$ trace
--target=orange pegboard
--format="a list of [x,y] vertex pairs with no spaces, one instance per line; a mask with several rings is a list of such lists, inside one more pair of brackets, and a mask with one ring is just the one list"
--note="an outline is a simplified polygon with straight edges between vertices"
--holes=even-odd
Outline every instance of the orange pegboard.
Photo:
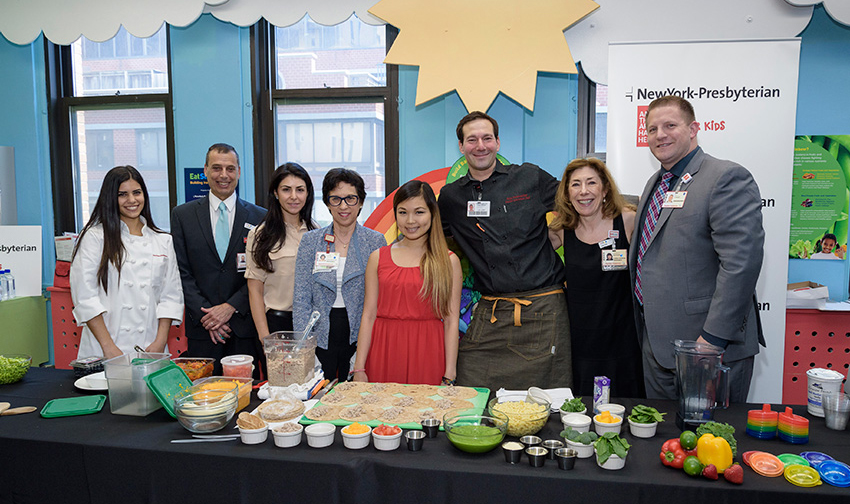
[[[79,345],[83,328],[78,326],[73,316],[73,303],[71,298],[70,289],[59,287],[48,287],[47,289],[51,294],[51,312],[53,331],[54,365],[59,369],[71,369],[70,362],[77,358]],[[187,340],[184,333],[183,324],[171,326],[167,344],[172,357],[177,357],[187,349]]]
[[850,312],[828,312],[816,310],[796,309],[787,309],[786,316],[785,349],[783,379],[783,404],[807,404],[807,370],[813,368],[825,368],[837,371],[847,376],[850,365]]

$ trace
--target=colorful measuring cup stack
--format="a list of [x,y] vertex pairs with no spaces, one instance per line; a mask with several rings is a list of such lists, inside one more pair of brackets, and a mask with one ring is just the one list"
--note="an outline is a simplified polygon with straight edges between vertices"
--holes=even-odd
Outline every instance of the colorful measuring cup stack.
[[760,439],[771,439],[775,438],[777,434],[779,413],[771,410],[770,404],[763,404],[762,410],[749,410],[748,415],[746,429],[746,433],[751,436]]
[[792,408],[786,406],[785,413],[778,413],[778,435],[781,440],[794,444],[803,444],[808,443],[809,437],[809,423],[808,419],[794,414]]

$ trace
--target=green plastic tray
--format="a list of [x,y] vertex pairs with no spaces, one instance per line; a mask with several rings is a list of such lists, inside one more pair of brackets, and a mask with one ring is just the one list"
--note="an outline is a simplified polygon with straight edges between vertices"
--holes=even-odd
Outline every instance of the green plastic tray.
[[[489,398],[490,392],[489,388],[477,387],[471,387],[477,391],[478,395],[468,400],[474,405],[468,411],[472,414],[479,414],[483,412],[487,404]],[[302,416],[299,423],[306,425],[317,423],[330,423],[339,426],[346,426],[354,422],[342,419],[338,419],[331,421],[315,421]],[[398,424],[403,429],[417,429],[422,430],[422,425],[419,423],[408,423]],[[377,420],[372,420],[358,423],[374,427],[379,425],[384,422]],[[314,407],[322,404],[320,400]],[[442,422],[439,430],[443,430]],[[437,388],[445,388],[443,385]]]
[[178,366],[172,362],[165,367],[143,377],[149,388],[171,417],[176,418],[174,410],[174,404],[175,400],[188,392],[189,388],[193,385],[187,374]]
[[45,418],[52,418],[74,416],[84,415],[96,413],[100,411],[105,403],[106,399],[105,395],[100,394],[88,396],[63,398],[50,400],[41,410],[40,415]]

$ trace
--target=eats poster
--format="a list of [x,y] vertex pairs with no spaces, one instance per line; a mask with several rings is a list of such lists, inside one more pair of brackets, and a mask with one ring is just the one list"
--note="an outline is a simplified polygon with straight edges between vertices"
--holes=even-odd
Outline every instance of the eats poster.
[[[850,135],[834,135],[830,136],[796,136],[793,175],[789,257],[804,259],[844,259],[848,238],[848,206],[850,199]],[[830,235],[834,236],[834,244]]]

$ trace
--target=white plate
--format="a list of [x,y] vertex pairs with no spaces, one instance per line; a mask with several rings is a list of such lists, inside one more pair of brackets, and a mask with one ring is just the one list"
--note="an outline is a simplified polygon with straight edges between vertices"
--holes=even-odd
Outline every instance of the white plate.
[[105,370],[100,372],[85,376],[78,379],[74,382],[75,387],[83,390],[94,391],[104,391],[108,390],[108,386],[102,387],[98,386],[94,386],[89,383],[87,379],[89,376],[97,378],[105,379]]

